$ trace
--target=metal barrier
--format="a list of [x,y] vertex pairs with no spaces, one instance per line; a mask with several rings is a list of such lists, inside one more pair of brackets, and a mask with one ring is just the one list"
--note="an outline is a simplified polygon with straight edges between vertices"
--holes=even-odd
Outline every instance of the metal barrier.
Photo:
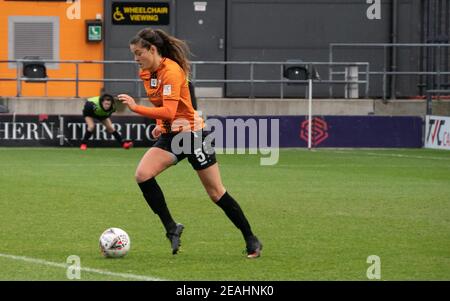
[[[79,98],[79,83],[82,82],[135,82],[139,86],[140,79],[94,79],[80,79],[79,74],[79,64],[132,64],[136,66],[136,75],[138,71],[138,65],[133,61],[112,61],[90,60],[37,60],[35,59],[31,60],[21,59],[16,60],[0,60],[0,63],[16,63],[16,78],[0,78],[0,81],[16,81],[17,92],[16,96],[21,97],[22,81],[45,82],[75,82],[75,97]],[[73,64],[75,67],[75,78],[38,78],[31,78],[25,77],[21,75],[22,65],[26,62],[37,62],[48,63],[69,64]]]
[[[383,48],[383,69],[380,71],[370,71],[369,74],[376,76],[382,75],[383,99],[386,99],[387,91],[387,76],[389,75],[393,76],[398,75],[432,75],[437,76],[438,87],[436,88],[440,89],[442,85],[440,79],[442,75],[450,75],[449,70],[445,71],[441,71],[440,68],[441,62],[440,49],[450,47],[450,44],[435,44],[429,43],[425,44],[419,43],[329,43],[329,62],[332,63],[334,58],[333,50],[336,48],[353,47],[366,47]],[[438,52],[437,61],[438,59],[437,70],[428,72],[426,71],[387,71],[388,60],[387,49],[391,47],[412,47],[423,48],[421,47],[429,48],[427,47],[437,48]],[[342,72],[333,72],[332,64],[330,65],[329,74],[329,80],[333,80],[333,75],[338,74],[342,74]],[[395,76],[391,86],[391,97],[395,96]],[[328,92],[331,99],[333,96],[333,89],[331,85]],[[397,67],[394,59],[394,63],[390,66],[391,70],[396,70]]]
[[[365,79],[361,80],[356,79],[352,80],[313,80],[314,84],[326,84],[330,85],[337,84],[352,85],[357,84],[361,84],[365,85],[364,93],[365,97],[368,97],[369,87],[369,63],[365,62],[301,62],[297,61],[273,62],[243,61],[192,61],[192,80],[194,83],[250,83],[250,98],[254,98],[254,83],[280,83],[280,98],[284,99],[284,84],[302,84],[307,85],[309,80],[290,80],[284,78],[284,68],[287,66],[306,66],[310,71],[316,66],[331,66],[329,65],[345,67],[361,67],[364,69]],[[210,64],[221,65],[249,65],[250,79],[248,80],[224,79],[196,79],[198,65],[212,65]],[[254,79],[254,67],[257,65],[280,65],[280,79],[276,80],[271,79],[269,80],[258,80]]]
[[[364,85],[364,95],[368,98],[369,88],[369,62],[295,62],[291,61],[277,62],[245,61],[191,61],[191,81],[194,83],[249,83],[251,88],[250,94],[250,98],[254,98],[254,85],[257,83],[280,83],[280,98],[284,98],[284,84],[308,84],[308,80],[292,80],[284,78],[284,68],[287,66],[307,66],[311,71],[314,66],[330,66],[363,69],[363,72],[358,72],[365,75],[364,80],[359,80],[357,77],[350,80],[313,80],[314,84],[343,85],[350,87],[355,87],[355,85]],[[0,78],[0,81],[16,81],[17,91],[16,96],[20,97],[22,93],[22,81],[45,82],[75,82],[75,97],[79,98],[79,86],[81,82],[136,82],[138,94],[141,95],[141,84],[142,80],[138,78],[123,79],[105,78],[101,79],[85,78],[80,78],[79,73],[79,64],[133,64],[136,68],[136,74],[138,74],[138,65],[133,61],[118,61],[82,60],[34,60],[19,59],[17,60],[0,60],[0,63],[16,63],[16,77],[12,78]],[[75,78],[53,78],[49,77],[43,78],[29,78],[21,75],[22,65],[27,62],[57,63],[60,64],[73,64],[75,68],[74,72]],[[222,65],[226,66],[237,65],[249,65],[250,79],[202,79],[197,77],[198,68],[203,65]],[[255,71],[254,69],[256,65],[280,65],[280,79],[255,79]]]

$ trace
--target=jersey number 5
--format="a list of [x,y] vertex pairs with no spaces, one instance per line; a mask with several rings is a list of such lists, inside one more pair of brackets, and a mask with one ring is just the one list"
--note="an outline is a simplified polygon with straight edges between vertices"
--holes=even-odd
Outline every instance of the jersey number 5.
[[198,161],[202,163],[203,162],[206,160],[206,157],[204,153],[203,153],[201,148],[199,148],[194,150],[194,154],[196,155]]

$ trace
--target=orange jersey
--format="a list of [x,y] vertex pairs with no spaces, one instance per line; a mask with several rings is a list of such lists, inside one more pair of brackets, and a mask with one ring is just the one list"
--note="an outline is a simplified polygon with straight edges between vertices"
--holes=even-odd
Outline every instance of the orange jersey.
[[174,61],[168,58],[163,58],[160,66],[155,72],[151,73],[148,71],[141,71],[140,77],[144,82],[144,86],[150,101],[155,106],[154,108],[138,105],[134,110],[136,113],[156,120],[163,133],[186,131],[197,131],[204,127],[204,121],[193,108],[192,104],[186,76],[182,68]]

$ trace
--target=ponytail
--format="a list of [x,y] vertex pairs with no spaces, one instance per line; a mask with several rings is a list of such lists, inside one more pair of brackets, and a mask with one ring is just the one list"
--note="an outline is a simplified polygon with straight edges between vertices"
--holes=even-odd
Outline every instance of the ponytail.
[[152,44],[158,49],[158,52],[161,56],[166,57],[176,62],[184,71],[188,75],[190,71],[190,63],[188,57],[190,53],[188,45],[183,41],[174,37],[159,29],[154,30],[150,28],[146,28],[139,31],[135,37],[130,40],[131,45],[138,44],[143,47],[149,49]]

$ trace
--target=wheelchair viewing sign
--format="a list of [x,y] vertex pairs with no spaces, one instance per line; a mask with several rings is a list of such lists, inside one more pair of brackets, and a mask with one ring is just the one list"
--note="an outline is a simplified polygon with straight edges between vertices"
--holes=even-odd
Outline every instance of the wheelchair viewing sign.
[[157,2],[112,2],[111,12],[112,24],[115,25],[169,25],[169,16],[170,12],[169,7],[169,3]]

